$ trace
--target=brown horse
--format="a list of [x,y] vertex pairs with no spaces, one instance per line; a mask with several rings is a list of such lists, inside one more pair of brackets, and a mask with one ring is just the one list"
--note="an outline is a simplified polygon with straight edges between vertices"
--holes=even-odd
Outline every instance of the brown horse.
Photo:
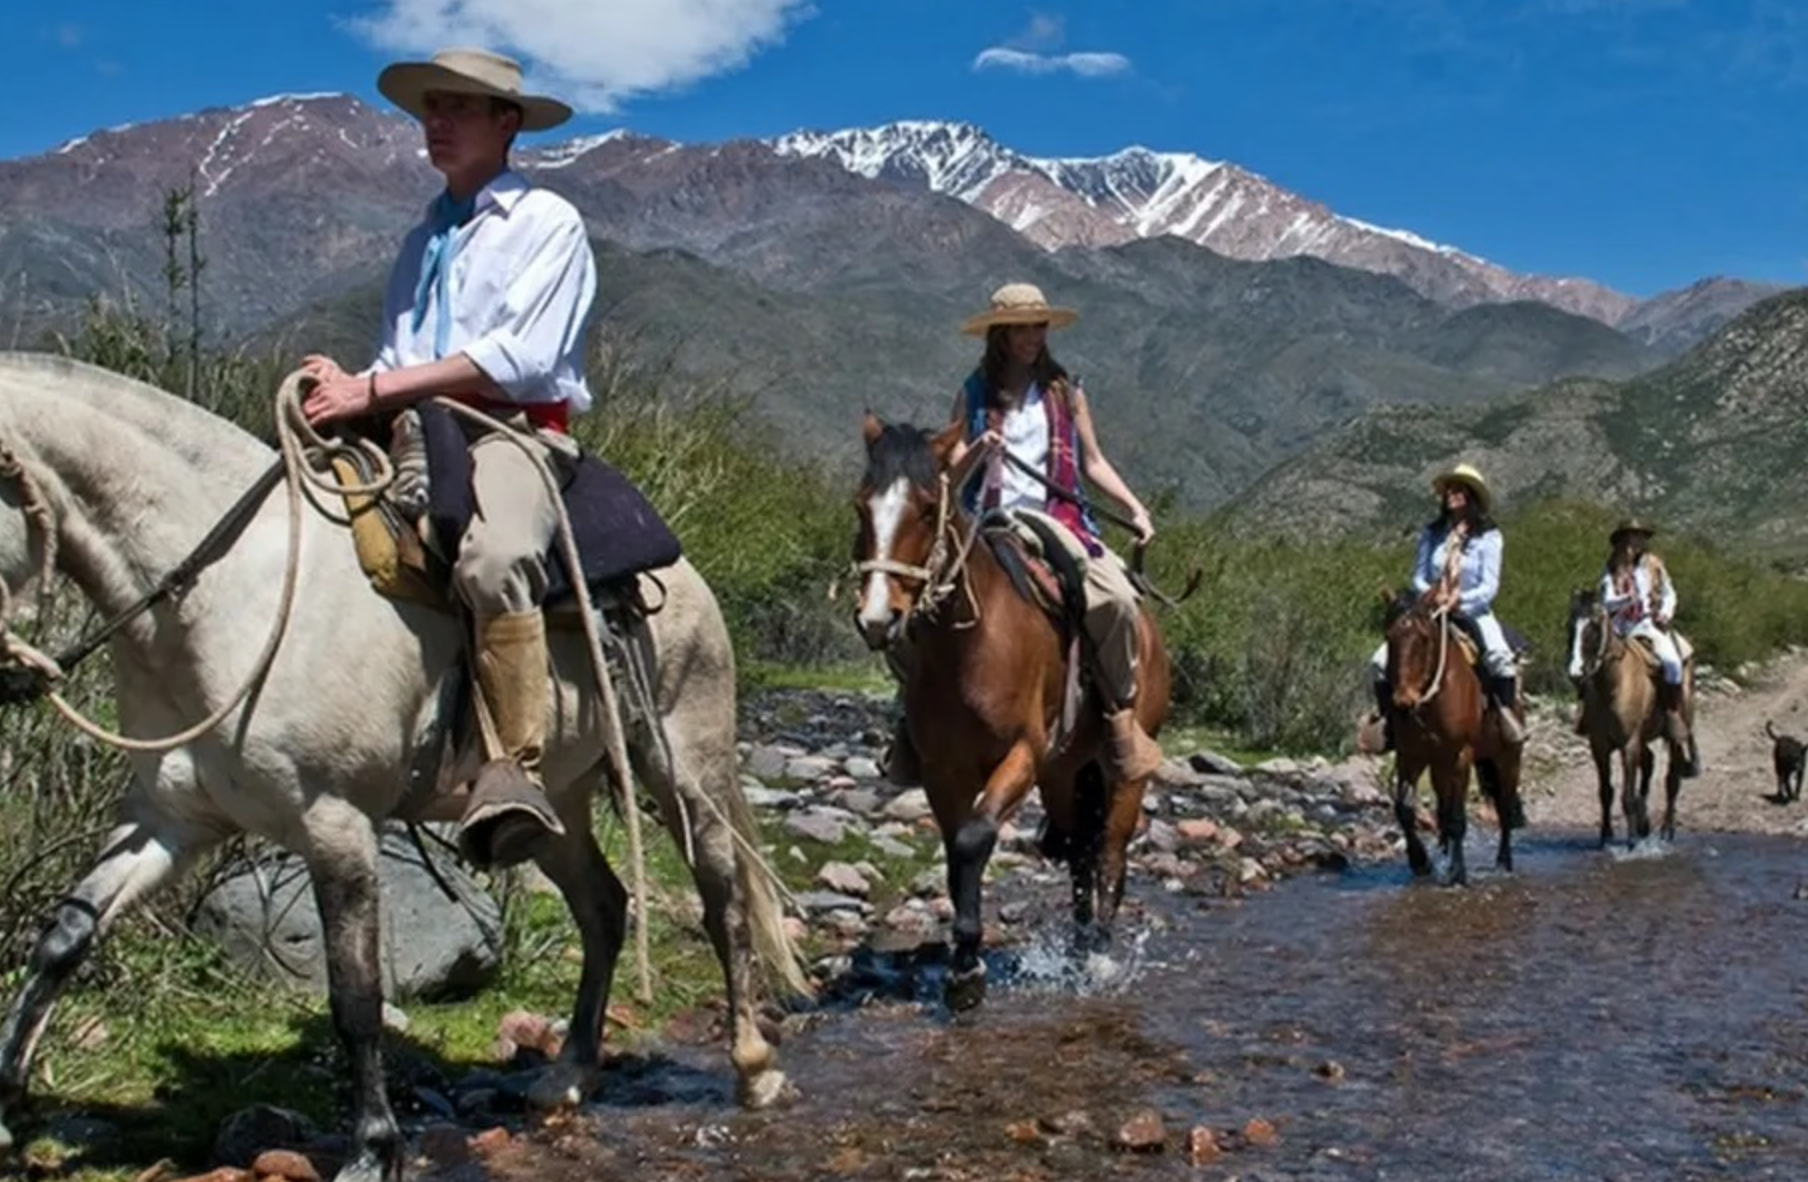
[[[1105,724],[1089,696],[1064,739],[1057,734],[1066,687],[1068,628],[1020,594],[983,532],[975,533],[949,482],[947,462],[963,431],[957,423],[936,436],[915,426],[883,424],[869,413],[863,426],[868,464],[854,503],[859,521],[854,560],[860,579],[856,622],[869,646],[890,651],[899,670],[909,733],[919,756],[923,783],[945,846],[949,889],[955,909],[952,964],[944,999],[957,1010],[983,1001],[981,882],[1001,826],[1038,784],[1047,820],[1041,849],[1069,866],[1076,937],[1089,942],[1104,938],[1124,895],[1127,847],[1140,822],[1145,781],[1106,783],[1101,761]],[[1171,670],[1154,621],[1145,605],[1140,633],[1137,717],[1147,734],[1156,735],[1168,709]]]
[[1433,607],[1429,596],[1401,602],[1388,593],[1387,676],[1393,691],[1396,774],[1394,793],[1395,816],[1403,828],[1412,873],[1423,876],[1432,870],[1428,854],[1416,831],[1416,796],[1419,777],[1429,769],[1437,804],[1439,845],[1447,860],[1449,883],[1466,884],[1466,798],[1472,767],[1500,820],[1496,866],[1505,871],[1513,870],[1511,834],[1521,815],[1519,792],[1521,748],[1501,742],[1494,713],[1488,709],[1472,651],[1447,612]]
[[[1658,740],[1668,745],[1665,779],[1665,814],[1660,833],[1664,840],[1674,841],[1676,803],[1688,756],[1666,733],[1659,695],[1659,671],[1649,655],[1617,634],[1593,590],[1579,588],[1572,593],[1568,625],[1571,671],[1580,671],[1583,695],[1582,728],[1588,739],[1597,774],[1601,814],[1599,844],[1604,849],[1613,838],[1612,810],[1614,787],[1610,758],[1618,752],[1621,766],[1621,800],[1630,848],[1651,834],[1648,803]],[[1693,723],[1692,663],[1684,663],[1684,720]]]

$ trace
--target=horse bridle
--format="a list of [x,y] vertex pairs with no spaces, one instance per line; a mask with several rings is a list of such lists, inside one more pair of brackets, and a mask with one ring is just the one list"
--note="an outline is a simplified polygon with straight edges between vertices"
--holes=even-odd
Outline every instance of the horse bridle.
[[[185,593],[204,569],[226,554],[271,491],[283,478],[285,467],[280,457],[225,513],[193,550],[165,574],[153,588],[103,621],[54,657],[37,650],[11,629],[12,590],[0,579],[0,658],[0,706],[37,699],[131,621],[165,601]],[[36,575],[41,619],[50,602],[56,557],[58,532],[54,509],[37,481],[15,452],[0,442],[0,478],[19,490],[29,540],[35,536],[38,555]]]
[[1440,607],[1427,615],[1427,621],[1438,628],[1439,642],[1437,664],[1419,699],[1412,708],[1414,712],[1435,698],[1441,690],[1447,667],[1451,628],[1450,614],[1447,608]]
[[[923,590],[917,595],[906,621],[932,617],[957,587],[963,585],[967,559],[978,532],[977,523],[951,545],[950,539],[959,535],[948,473],[944,471],[938,474],[937,516],[934,538],[929,554],[922,565],[899,562],[890,558],[857,560],[852,566],[857,580],[871,573],[884,573],[923,583]],[[968,597],[972,603],[972,591],[967,587]]]
[[1580,626],[1585,628],[1592,624],[1596,626],[1599,636],[1593,652],[1586,657],[1583,667],[1582,675],[1585,679],[1592,677],[1602,669],[1606,662],[1616,638],[1606,611],[1598,606],[1589,613],[1588,619],[1581,619]]

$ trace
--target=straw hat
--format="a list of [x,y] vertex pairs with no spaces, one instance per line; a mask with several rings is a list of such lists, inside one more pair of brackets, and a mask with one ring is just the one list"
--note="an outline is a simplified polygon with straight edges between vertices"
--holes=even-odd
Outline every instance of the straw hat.
[[989,309],[964,321],[961,326],[961,333],[983,337],[992,326],[999,325],[1046,324],[1051,328],[1063,328],[1075,322],[1079,315],[1072,309],[1050,306],[1039,287],[1028,283],[1010,283],[999,288],[992,294]]
[[1438,475],[1432,482],[1432,490],[1441,498],[1450,484],[1457,484],[1466,488],[1483,513],[1490,512],[1491,494],[1481,473],[1473,466],[1467,463],[1461,463]]
[[1632,534],[1639,534],[1648,538],[1654,535],[1657,531],[1653,528],[1642,523],[1634,517],[1623,520],[1612,532],[1609,539],[1611,545],[1617,546],[1622,537]]
[[507,100],[523,109],[522,131],[543,131],[565,122],[573,114],[570,106],[554,98],[522,93],[522,69],[516,60],[480,49],[445,49],[434,54],[430,61],[392,63],[381,72],[376,84],[381,93],[400,108],[419,119],[425,118],[425,93],[432,91],[485,96]]

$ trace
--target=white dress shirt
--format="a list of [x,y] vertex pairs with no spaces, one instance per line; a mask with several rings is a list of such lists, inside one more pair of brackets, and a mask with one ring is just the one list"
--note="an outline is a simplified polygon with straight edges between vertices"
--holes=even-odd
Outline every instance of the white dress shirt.
[[[518,172],[504,171],[478,193],[472,219],[459,229],[450,278],[452,320],[447,354],[464,353],[516,403],[566,403],[571,414],[583,413],[593,402],[584,377],[583,334],[596,291],[596,265],[581,216],[569,202],[549,190],[533,187]],[[429,291],[420,329],[415,329],[414,301],[432,223],[431,212],[405,239],[391,273],[383,312],[383,339],[373,368],[382,371],[435,360],[436,293]]]

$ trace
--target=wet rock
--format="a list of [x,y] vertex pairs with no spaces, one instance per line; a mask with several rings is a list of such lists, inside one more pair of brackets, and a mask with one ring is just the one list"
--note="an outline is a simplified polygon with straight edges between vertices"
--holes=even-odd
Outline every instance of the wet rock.
[[509,1145],[512,1139],[507,1129],[500,1127],[492,1127],[476,1134],[468,1140],[472,1151],[479,1156],[484,1156],[495,1152]]
[[1344,1065],[1336,1060],[1325,1060],[1314,1067],[1314,1074],[1322,1079],[1333,1082],[1337,1082],[1345,1079],[1346,1071]]
[[1148,845],[1159,852],[1172,854],[1181,848],[1183,840],[1176,826],[1160,819],[1150,821],[1145,837]]
[[261,1182],[277,1178],[283,1182],[320,1182],[320,1174],[308,1158],[297,1152],[286,1150],[271,1150],[260,1154],[252,1164],[252,1171]]
[[1214,1163],[1223,1156],[1223,1151],[1213,1130],[1204,1126],[1196,1126],[1188,1133],[1188,1157],[1191,1165],[1198,1167]]
[[1027,916],[1031,907],[1027,900],[1011,900],[999,906],[999,917],[1002,923],[1015,924],[1022,922]]
[[863,818],[872,818],[882,815],[884,800],[876,790],[865,788],[857,788],[839,793],[837,799],[839,806]]
[[923,900],[913,899],[887,912],[883,920],[884,927],[897,932],[926,936],[937,928],[938,922],[927,904]]
[[1097,1131],[1096,1124],[1091,1114],[1083,1110],[1074,1110],[1052,1117],[1046,1117],[1041,1120],[1042,1127],[1053,1135],[1077,1139],[1094,1136]]
[[1246,1142],[1252,1146],[1263,1147],[1272,1146],[1278,1143],[1279,1139],[1278,1133],[1274,1125],[1266,1119],[1257,1117],[1249,1120],[1244,1126],[1243,1135]]
[[1134,1114],[1119,1127],[1112,1141],[1113,1147],[1124,1151],[1140,1153],[1158,1153],[1164,1149],[1167,1135],[1164,1121],[1161,1114],[1152,1109],[1144,1109]]
[[882,779],[884,774],[876,760],[865,756],[853,756],[846,760],[843,767],[846,774],[858,780],[875,780]]

